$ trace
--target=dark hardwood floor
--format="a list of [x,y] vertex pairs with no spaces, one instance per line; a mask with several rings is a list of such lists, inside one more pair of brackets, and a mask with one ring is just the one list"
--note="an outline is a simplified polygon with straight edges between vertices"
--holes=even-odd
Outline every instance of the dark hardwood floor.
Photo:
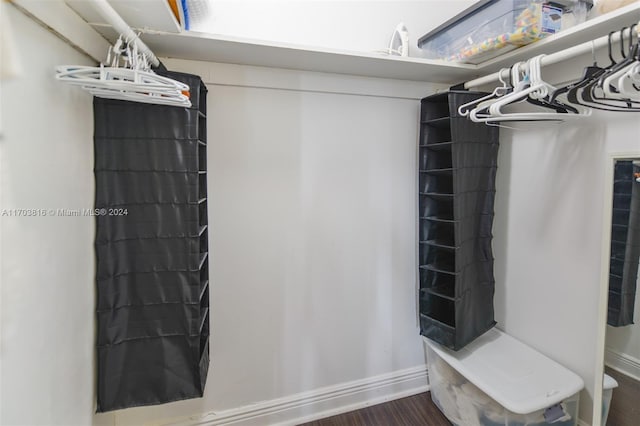
[[636,426],[640,425],[640,382],[632,378],[607,367],[605,370],[607,374],[614,378],[619,384],[618,388],[614,389],[609,415],[607,421],[607,426]]
[[369,407],[340,415],[319,420],[304,424],[303,426],[451,426],[451,424],[433,403],[431,399],[430,393],[422,393],[417,395]]
[[[429,392],[417,395],[369,407],[359,410],[315,421],[307,423],[300,426],[450,426],[451,424],[433,403]],[[614,390],[612,402],[606,426],[640,426],[640,382],[606,367],[607,373],[618,381],[619,387]]]

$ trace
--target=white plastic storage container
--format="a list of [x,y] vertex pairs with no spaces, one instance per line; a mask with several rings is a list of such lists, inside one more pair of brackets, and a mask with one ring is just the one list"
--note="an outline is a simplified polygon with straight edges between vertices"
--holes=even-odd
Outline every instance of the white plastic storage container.
[[602,425],[604,426],[607,424],[607,420],[611,402],[613,394],[613,389],[618,387],[618,382],[609,375],[605,374],[603,382],[603,395],[602,418]]
[[558,426],[577,426],[579,392],[584,386],[583,380],[571,371],[510,336],[494,328],[459,351],[455,352],[425,338],[427,349],[429,381],[433,401],[453,424],[460,426],[494,426],[498,425],[527,426],[552,424]]
[[427,58],[477,64],[560,31],[562,27],[563,3],[552,3],[539,0],[483,0],[419,39],[418,44]]

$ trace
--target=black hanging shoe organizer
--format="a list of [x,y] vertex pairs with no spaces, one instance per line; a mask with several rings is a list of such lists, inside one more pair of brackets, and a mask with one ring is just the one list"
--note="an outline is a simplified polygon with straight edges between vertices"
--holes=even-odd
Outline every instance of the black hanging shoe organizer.
[[638,274],[640,255],[640,215],[640,184],[635,180],[634,173],[640,172],[640,167],[634,166],[633,161],[626,161],[618,160],[614,169],[613,204],[613,211],[611,233],[611,245],[608,306],[608,324],[615,327],[630,325],[634,323],[634,312],[637,287],[636,280]]
[[421,102],[421,118],[419,156],[419,274],[420,280],[419,303],[421,334],[451,349],[458,350],[495,325],[493,303],[494,288],[493,259],[491,244],[499,133],[497,128],[475,123],[458,114],[457,107],[487,94],[462,91],[451,91],[424,98]]
[[97,264],[97,290],[98,412],[137,406],[157,404],[202,396],[209,366],[209,300],[206,165],[206,87],[198,76],[166,71],[162,74],[190,85],[192,108],[187,108],[94,98],[95,135],[96,209],[103,209],[97,220],[95,245]]

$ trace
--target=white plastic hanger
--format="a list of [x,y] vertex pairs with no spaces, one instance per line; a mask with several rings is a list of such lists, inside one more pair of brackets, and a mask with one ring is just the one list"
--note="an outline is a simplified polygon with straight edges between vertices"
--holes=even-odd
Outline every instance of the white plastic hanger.
[[132,43],[124,43],[120,36],[115,44],[109,49],[105,63],[97,67],[70,65],[56,67],[56,79],[66,83],[80,86],[95,96],[104,98],[124,100],[146,103],[190,107],[191,103],[189,99],[189,86],[181,82],[158,75],[151,70],[146,56],[137,52],[137,45],[133,42],[133,48],[129,47]]
[[[591,116],[591,110],[580,106],[575,106],[579,113],[538,112],[514,113],[507,113],[502,109],[509,105],[525,100],[529,97],[533,99],[543,100],[556,90],[556,88],[547,83],[542,79],[541,72],[541,61],[544,55],[540,55],[528,60],[527,65],[528,87],[521,90],[514,89],[514,91],[493,102],[488,108],[488,112],[480,115],[478,110],[472,111],[471,116],[474,121],[489,123],[497,123],[507,121],[564,121],[570,119]],[[518,63],[514,67],[515,71],[519,68]]]
[[189,87],[183,83],[149,72],[126,68],[118,68],[106,67],[102,64],[98,67],[67,65],[56,67],[56,79],[61,80],[67,83],[87,87],[103,87],[112,89],[131,90],[137,90],[165,92],[169,93],[175,91],[188,91]]
[[[634,70],[639,63],[636,61],[621,69],[616,72],[609,75],[605,78],[602,84],[602,88],[604,95],[608,98],[615,100],[615,99],[622,100],[628,99],[628,96],[627,96],[621,92],[620,87],[624,82],[625,78],[635,73]],[[634,95],[638,98],[638,92],[636,89]]]
[[[469,118],[475,122],[483,122],[487,123],[486,119],[492,117],[488,109],[496,100],[494,97],[480,102],[473,110],[469,111]],[[520,92],[529,86],[528,80],[521,79],[520,68],[525,62],[517,62],[511,67],[510,72],[511,93]]]
[[481,104],[485,103],[487,101],[491,101],[508,93],[511,89],[503,79],[502,76],[503,72],[508,69],[504,68],[499,72],[498,78],[502,85],[495,88],[493,92],[490,94],[462,105],[458,109],[459,115],[464,116],[469,116],[470,110]]
[[622,96],[628,99],[636,100],[636,101],[640,102],[640,90],[637,88],[640,88],[640,62],[637,62],[634,66],[629,69],[625,75],[621,77],[618,81],[618,89],[621,95]]
[[[627,63],[628,64],[615,72],[608,74],[604,80],[601,86],[605,97],[612,99],[627,100],[628,98],[620,91],[620,87],[627,76],[635,74],[634,70],[636,66],[639,63],[637,59],[637,46],[633,46],[633,29],[637,27],[636,24],[629,29],[629,46],[628,57],[624,51],[624,29],[620,31],[620,37],[621,53]],[[637,90],[633,93],[629,90],[636,98],[638,95]]]
[[[636,58],[633,62],[619,72],[612,75],[606,78],[603,84],[604,88],[603,89],[607,97],[623,100],[629,100],[633,102],[640,103],[640,61]],[[613,89],[614,87],[617,92],[616,93]]]
[[[635,63],[630,67],[625,75],[618,80],[618,89],[622,95],[640,101],[640,54],[639,52],[635,59]],[[634,33],[633,29],[635,28],[637,48],[640,50],[640,23],[632,26],[630,30],[630,46],[633,46],[633,37]]]
[[[520,68],[525,62],[517,62],[510,68],[510,75],[511,93],[522,91],[529,86],[529,81],[521,78]],[[479,104],[471,111],[469,115],[472,120],[476,122],[483,122],[488,123],[484,119],[492,117],[489,113],[488,109],[497,99],[489,99]]]
[[[573,90],[573,96],[583,105],[596,109],[624,112],[640,112],[640,102],[638,92],[638,86],[625,80],[634,75],[634,66],[638,63],[637,56],[637,45],[633,46],[633,29],[638,25],[634,25],[630,31],[629,56],[624,52],[624,44],[621,40],[621,55],[626,58],[618,64],[613,58],[611,36],[616,32],[611,32],[608,37],[609,57],[612,63],[608,67],[601,69],[604,73],[599,78],[593,79],[587,84]],[[624,27],[620,32],[620,37],[623,41]]]

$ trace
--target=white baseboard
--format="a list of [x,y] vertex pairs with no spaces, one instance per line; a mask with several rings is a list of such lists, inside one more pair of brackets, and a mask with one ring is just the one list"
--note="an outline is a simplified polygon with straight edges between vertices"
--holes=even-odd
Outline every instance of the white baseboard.
[[591,426],[590,424],[586,422],[581,419],[578,419],[577,424],[579,426]]
[[605,364],[609,367],[636,380],[640,380],[640,360],[626,354],[618,353],[607,348],[605,355]]
[[223,425],[246,426],[263,426],[267,425],[290,426],[351,411],[428,391],[428,379],[425,365],[319,389],[286,397],[237,408],[174,420],[166,425],[181,426],[214,426]]

